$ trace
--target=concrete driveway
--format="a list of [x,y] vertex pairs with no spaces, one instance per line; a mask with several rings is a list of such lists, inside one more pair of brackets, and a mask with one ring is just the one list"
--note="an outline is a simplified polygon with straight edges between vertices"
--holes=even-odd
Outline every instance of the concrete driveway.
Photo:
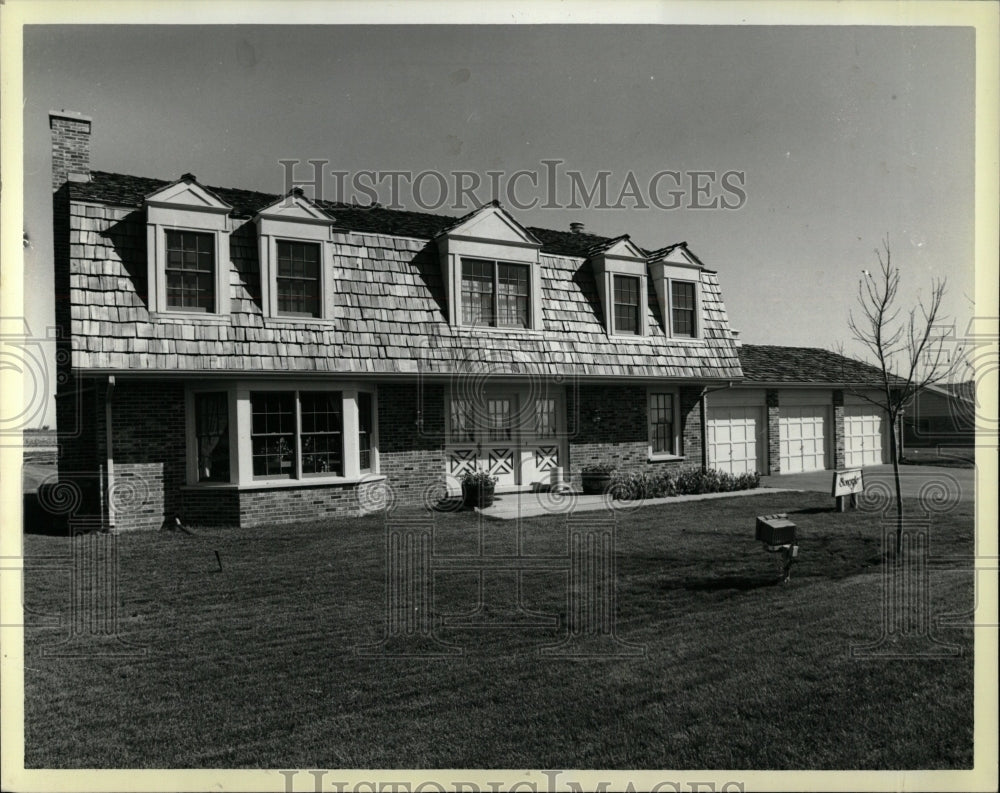
[[[900,469],[900,483],[903,496],[908,498],[927,499],[935,503],[950,502],[973,503],[975,498],[975,481],[976,469],[928,466],[902,465]],[[761,478],[761,487],[785,488],[830,493],[832,488],[833,471],[819,471],[807,473],[766,476]],[[866,493],[873,498],[887,492],[894,497],[895,492],[891,465],[880,465],[863,468],[863,475]]]

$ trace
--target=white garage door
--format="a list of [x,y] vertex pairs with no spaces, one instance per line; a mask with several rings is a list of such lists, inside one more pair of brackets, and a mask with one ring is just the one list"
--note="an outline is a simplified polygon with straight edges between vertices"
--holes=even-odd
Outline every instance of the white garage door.
[[708,411],[708,420],[707,433],[710,467],[733,474],[747,473],[759,470],[759,454],[761,447],[759,440],[762,428],[761,409],[757,407],[710,407]]
[[858,467],[881,464],[883,460],[883,418],[877,408],[863,406],[845,406],[844,414],[845,424],[845,463],[847,467]]
[[822,470],[826,467],[826,439],[825,426],[826,408],[822,406],[807,406],[784,406],[780,407],[779,428],[779,451],[780,469],[782,473],[795,473]]

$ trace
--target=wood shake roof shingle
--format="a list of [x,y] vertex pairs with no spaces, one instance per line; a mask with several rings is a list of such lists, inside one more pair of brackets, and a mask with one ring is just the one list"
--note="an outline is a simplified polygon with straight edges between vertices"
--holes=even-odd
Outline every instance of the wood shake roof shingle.
[[456,217],[316,200],[316,205],[334,218],[334,262],[335,322],[324,324],[264,317],[260,305],[260,272],[253,216],[279,196],[251,191],[214,187],[206,188],[232,207],[234,230],[230,236],[230,316],[191,319],[150,314],[145,302],[146,238],[143,198],[171,182],[93,171],[91,181],[67,183],[71,204],[70,251],[70,290],[74,367],[93,370],[266,371],[447,374],[467,368],[475,362],[496,372],[518,374],[664,378],[704,380],[737,379],[742,375],[715,272],[702,270],[703,338],[694,342],[667,339],[652,284],[647,297],[649,336],[628,341],[607,335],[592,267],[585,261],[588,251],[610,239],[580,232],[528,228],[540,243],[544,330],[528,332],[453,326],[448,323],[441,269],[433,238],[460,220]]
[[821,348],[743,344],[738,350],[745,383],[770,383],[882,385],[881,371],[873,366]]

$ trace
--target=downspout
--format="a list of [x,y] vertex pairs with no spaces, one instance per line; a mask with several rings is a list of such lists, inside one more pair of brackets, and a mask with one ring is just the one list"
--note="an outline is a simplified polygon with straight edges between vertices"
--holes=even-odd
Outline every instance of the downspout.
[[709,393],[730,389],[734,386],[733,381],[728,381],[726,385],[711,389],[707,387],[703,387],[699,397],[702,418],[701,422],[702,470],[708,470],[707,428],[707,409],[705,401],[705,396]]
[[106,489],[101,491],[107,493],[106,504],[107,523],[106,527],[108,531],[114,530],[115,522],[113,493],[114,479],[114,465],[112,441],[113,437],[112,424],[112,402],[116,383],[114,375],[110,375],[107,382],[105,398],[106,464]]

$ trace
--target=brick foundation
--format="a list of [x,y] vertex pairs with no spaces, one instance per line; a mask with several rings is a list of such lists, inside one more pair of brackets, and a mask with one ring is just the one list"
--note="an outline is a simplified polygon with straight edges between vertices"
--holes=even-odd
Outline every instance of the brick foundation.
[[570,482],[576,488],[582,487],[581,470],[588,465],[602,463],[614,465],[618,470],[627,472],[702,467],[703,442],[700,388],[680,388],[681,454],[687,459],[682,460],[650,462],[649,458],[647,389],[643,386],[613,385],[579,385],[567,391],[567,412],[569,439]]
[[391,496],[397,504],[433,503],[445,493],[445,458],[443,448],[445,429],[445,389],[444,384],[421,383],[381,384],[378,391],[379,453],[380,473],[386,476]]

